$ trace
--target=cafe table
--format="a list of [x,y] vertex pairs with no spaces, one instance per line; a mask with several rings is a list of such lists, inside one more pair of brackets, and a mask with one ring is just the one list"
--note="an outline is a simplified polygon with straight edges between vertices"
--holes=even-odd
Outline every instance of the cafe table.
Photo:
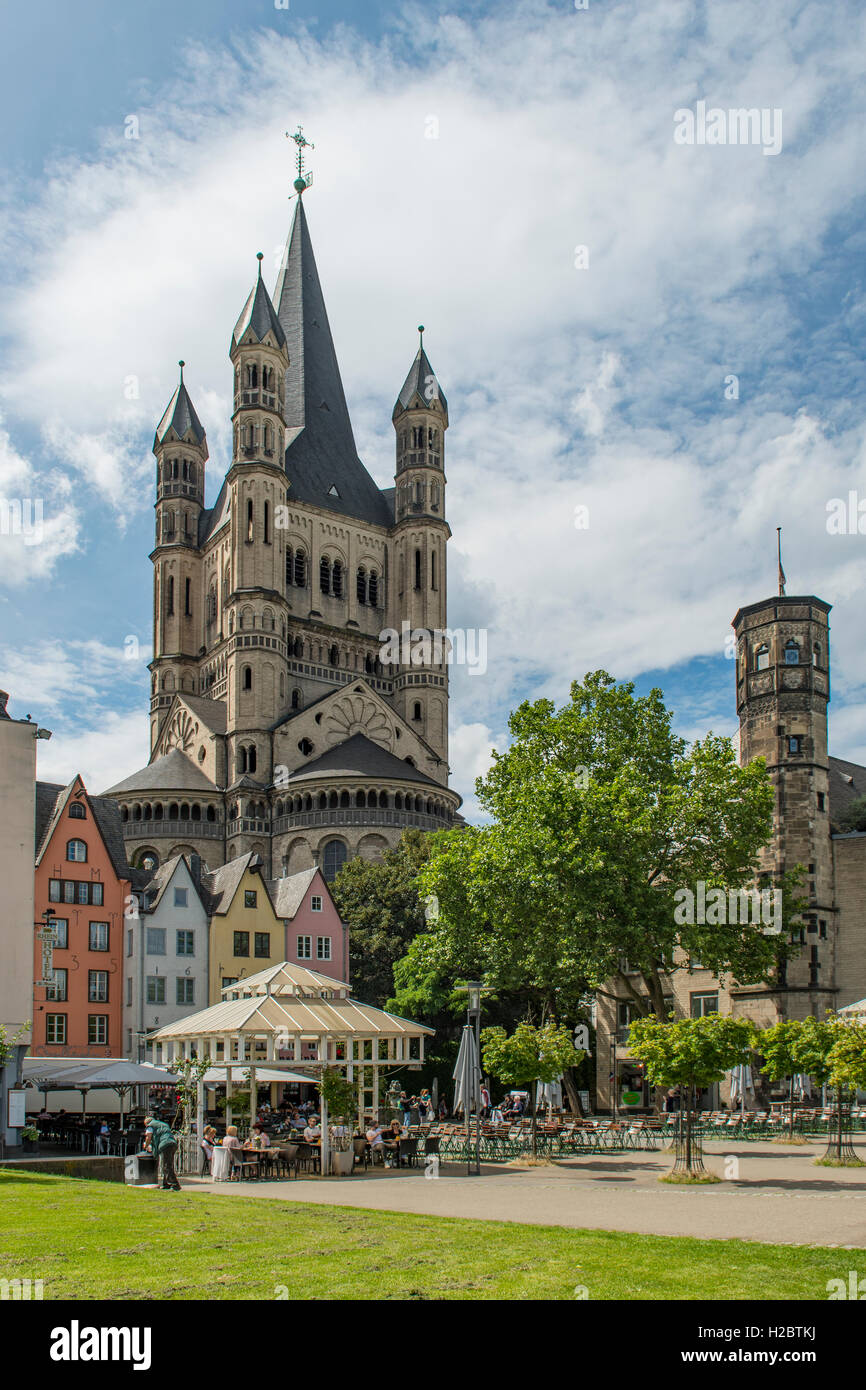
[[213,1149],[212,1162],[212,1177],[214,1181],[223,1181],[229,1179],[230,1169],[231,1149],[215,1145]]

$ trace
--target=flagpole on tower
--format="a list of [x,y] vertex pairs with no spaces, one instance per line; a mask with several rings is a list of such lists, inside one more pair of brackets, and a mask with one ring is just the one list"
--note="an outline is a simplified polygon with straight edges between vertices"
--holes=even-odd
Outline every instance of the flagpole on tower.
[[786,596],[786,576],[782,565],[781,550],[781,527],[777,527],[778,574],[778,584],[779,596],[783,597]]

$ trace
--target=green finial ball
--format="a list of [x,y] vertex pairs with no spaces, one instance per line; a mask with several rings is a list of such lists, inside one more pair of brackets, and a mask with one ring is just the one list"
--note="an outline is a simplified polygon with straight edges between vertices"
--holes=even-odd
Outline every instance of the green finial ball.
[[306,189],[307,186],[305,178],[299,177],[294,182],[293,186],[298,194],[302,194]]
[[419,325],[418,328],[419,333],[424,333],[425,329],[424,325]]

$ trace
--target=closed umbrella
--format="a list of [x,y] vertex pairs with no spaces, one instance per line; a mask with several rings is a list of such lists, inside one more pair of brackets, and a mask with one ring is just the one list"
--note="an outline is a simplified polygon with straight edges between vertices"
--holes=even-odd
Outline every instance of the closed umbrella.
[[463,1026],[460,1046],[454,1070],[455,1088],[455,1097],[454,1106],[455,1112],[463,1110],[465,1116],[467,1139],[467,1171],[471,1174],[472,1170],[469,1154],[470,1132],[470,1118],[474,1108],[476,1115],[476,1143],[475,1172],[480,1173],[479,1151],[480,1141],[479,1129],[481,1070],[475,1034],[472,1025],[468,1024]]
[[741,1064],[733,1068],[728,1074],[730,1081],[730,1101],[732,1108],[738,1103],[743,1111],[746,1107],[747,1096],[751,1094],[754,1098],[754,1087],[751,1068],[748,1064]]
[[796,1098],[803,1100],[810,1098],[812,1093],[811,1077],[807,1074],[800,1073],[794,1075],[794,1094]]
[[549,1114],[552,1109],[562,1109],[562,1087],[561,1080],[545,1083],[538,1081],[536,1085],[536,1110],[544,1104]]

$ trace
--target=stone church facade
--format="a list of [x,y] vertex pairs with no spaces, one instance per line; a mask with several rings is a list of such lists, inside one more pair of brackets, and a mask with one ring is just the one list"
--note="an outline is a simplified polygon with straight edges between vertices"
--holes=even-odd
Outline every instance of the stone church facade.
[[[376,858],[410,826],[432,831],[459,822],[459,798],[448,786],[448,644],[418,641],[422,634],[446,631],[447,587],[444,456],[449,411],[422,342],[393,408],[396,453],[394,487],[380,490],[358,457],[303,204],[299,195],[273,300],[259,272],[233,332],[229,353],[233,369],[232,461],[213,507],[205,506],[206,436],[182,376],[155,434],[156,488],[149,764],[108,790],[119,803],[130,863],[148,869],[180,853],[197,853],[212,869],[252,850],[261,857],[267,877],[319,866],[330,880],[353,855]],[[396,661],[388,630],[413,634]]]

